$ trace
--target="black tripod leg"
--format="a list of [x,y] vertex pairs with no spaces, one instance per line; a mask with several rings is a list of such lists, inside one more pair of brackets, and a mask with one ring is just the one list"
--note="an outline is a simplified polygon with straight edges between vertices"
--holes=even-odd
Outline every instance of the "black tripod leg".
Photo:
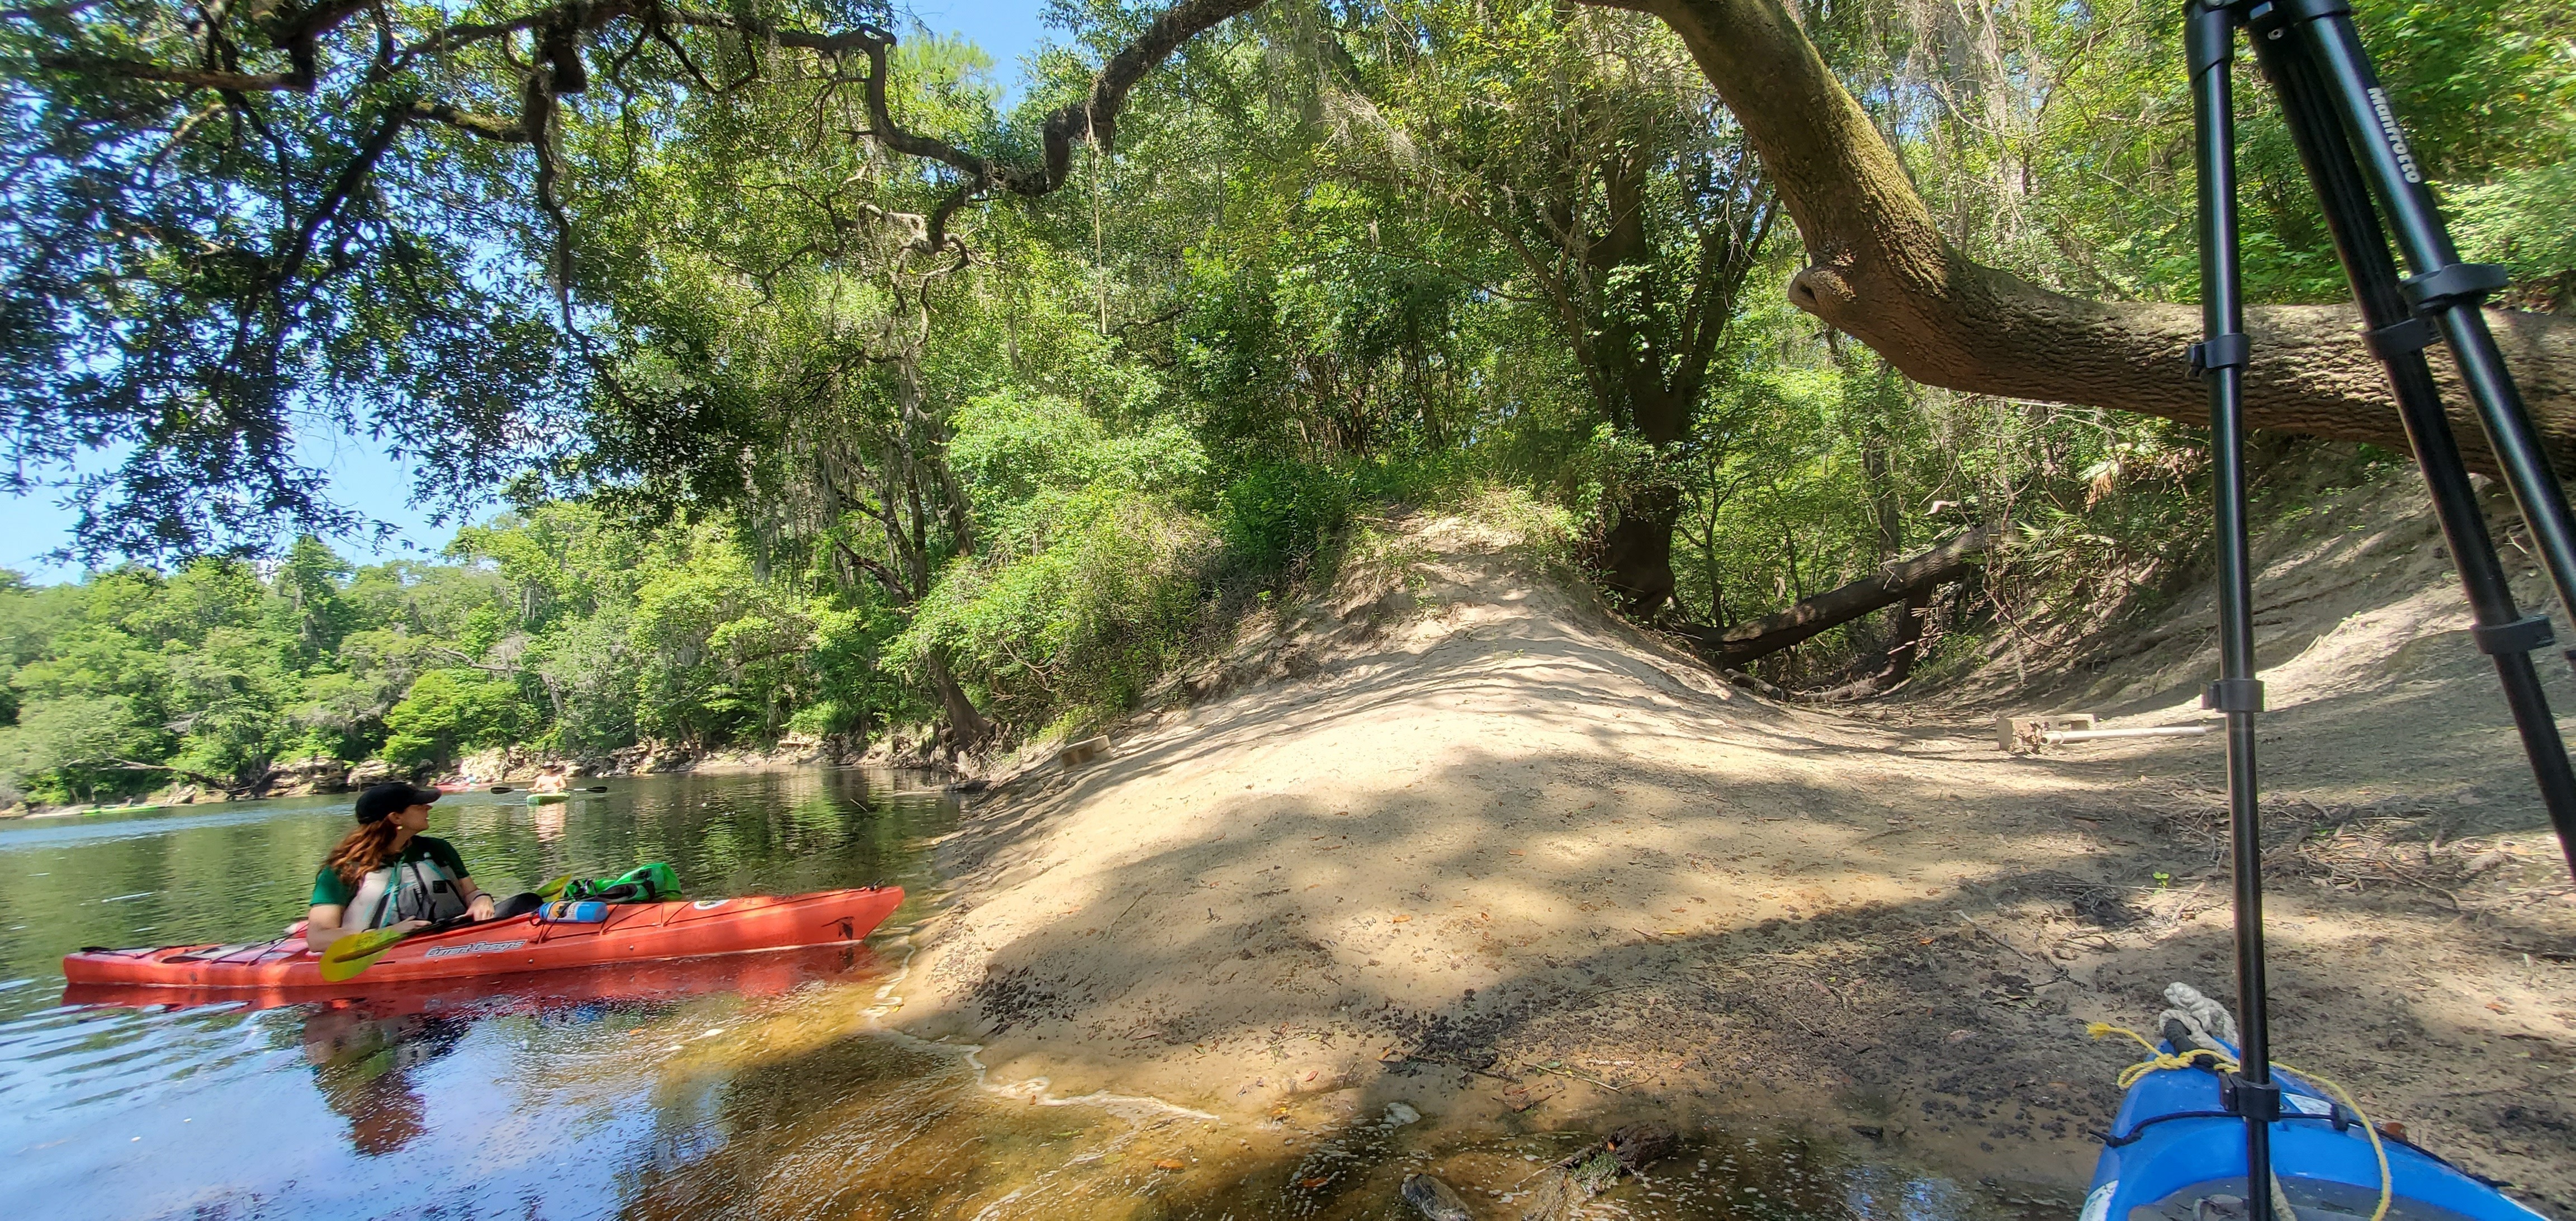
[[2474,615],[2477,645],[2494,658],[2504,694],[2571,871],[2576,873],[2576,776],[2530,655],[2553,642],[2547,618],[2520,612],[2487,528],[2422,349],[2438,338],[2430,322],[2414,316],[2354,151],[2332,98],[2336,86],[2310,55],[2310,40],[2273,37],[2293,15],[2267,16],[2253,24],[2256,53],[2283,104],[2284,115],[2345,267],[2375,350],[2388,370],[2405,425]]
[[2193,0],[2185,15],[2195,112],[2204,340],[2192,348],[2192,367],[2208,381],[2215,485],[2221,676],[2209,689],[2203,705],[2224,712],[2226,719],[2241,1075],[2233,1094],[2244,1119],[2250,1221],[2273,1221],[2269,1125],[2277,1114],[2279,1093],[2270,1080],[2255,725],[2262,689],[2255,676],[2242,410],[2242,380],[2247,358],[2240,284],[2231,76],[2235,19],[2223,5]]
[[2398,247],[2416,274],[2402,283],[2409,303],[2439,326],[2482,421],[2496,459],[2541,552],[2563,609],[2576,620],[2576,521],[2480,309],[2486,294],[2505,285],[2501,268],[2461,263],[2355,30],[2348,0],[2282,0],[2273,6],[2315,66],[2325,102],[2337,111],[2358,163],[2386,213]]

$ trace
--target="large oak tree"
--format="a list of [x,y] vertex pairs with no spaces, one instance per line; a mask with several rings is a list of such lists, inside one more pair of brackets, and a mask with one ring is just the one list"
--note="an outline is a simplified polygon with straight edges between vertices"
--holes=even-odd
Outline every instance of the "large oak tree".
[[[1064,185],[1078,143],[1111,143],[1129,90],[1182,43],[1262,0],[1182,0],[1151,21],[1033,136],[912,130],[888,103],[895,40],[882,9],[828,0],[693,9],[661,0],[488,3],[466,8],[385,0],[72,0],[0,11],[0,49],[12,72],[8,168],[1,182],[0,388],[18,485],[100,447],[125,447],[125,466],[93,485],[82,545],[99,554],[199,551],[266,523],[328,523],[317,474],[291,462],[294,413],[321,410],[434,457],[453,482],[491,475],[554,435],[530,422],[564,378],[544,348],[545,311],[530,311],[491,266],[491,250],[512,240],[544,254],[558,325],[579,334],[581,273],[564,227],[563,111],[649,126],[670,107],[707,106],[786,77],[817,88],[814,122],[916,159],[950,187],[922,240],[937,249],[957,208],[994,195],[1043,195]],[[2198,328],[2191,306],[2081,300],[1974,261],[1943,238],[1886,142],[1780,0],[1631,0],[1675,31],[1739,123],[1804,241],[1810,263],[1790,287],[1796,304],[1873,347],[1916,380],[1962,390],[2082,404],[2198,422],[2204,404],[2181,353]],[[2255,427],[2404,446],[2384,381],[2342,306],[2273,306],[2252,310],[2248,418]],[[2496,309],[2489,312],[2544,435],[2562,457],[2576,451],[2576,320]]]

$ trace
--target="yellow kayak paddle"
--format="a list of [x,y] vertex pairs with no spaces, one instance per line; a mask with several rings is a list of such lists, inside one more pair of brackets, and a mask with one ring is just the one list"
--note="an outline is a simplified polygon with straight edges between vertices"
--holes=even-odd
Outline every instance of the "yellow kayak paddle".
[[318,970],[325,981],[336,983],[344,981],[362,972],[396,944],[418,930],[395,927],[365,931],[345,936],[335,941],[322,954]]

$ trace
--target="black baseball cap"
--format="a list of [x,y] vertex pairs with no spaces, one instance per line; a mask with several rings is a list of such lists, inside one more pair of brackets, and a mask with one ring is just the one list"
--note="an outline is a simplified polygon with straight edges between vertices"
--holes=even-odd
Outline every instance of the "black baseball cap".
[[355,802],[355,818],[362,824],[373,823],[417,804],[435,803],[442,794],[435,788],[418,787],[405,783],[396,782],[372,786],[362,792]]

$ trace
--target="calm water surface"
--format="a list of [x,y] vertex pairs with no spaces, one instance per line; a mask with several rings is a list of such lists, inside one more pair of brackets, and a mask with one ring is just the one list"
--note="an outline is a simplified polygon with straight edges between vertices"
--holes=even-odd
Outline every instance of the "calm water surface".
[[[1139,1098],[1065,1104],[1022,1089],[988,1087],[968,1049],[922,1043],[879,1030],[873,1018],[898,1001],[907,928],[937,901],[926,842],[954,827],[957,811],[935,786],[887,773],[818,770],[749,776],[619,779],[609,792],[534,810],[516,796],[456,795],[437,804],[429,833],[453,840],[483,888],[506,895],[560,873],[614,874],[643,861],[669,861],[694,898],[780,893],[889,882],[911,895],[870,946],[496,980],[433,991],[390,991],[280,1008],[64,1005],[59,956],[78,947],[254,940],[301,916],[318,859],[350,825],[346,796],[0,824],[0,1194],[10,1216],[103,1218],[410,1217],[477,1218],[1410,1217],[1395,1192],[1406,1172],[1432,1169],[1506,1217],[1536,1168],[1582,1145],[1588,1134],[1446,1131],[1435,1116],[1407,1125],[1278,1117],[1256,1132]],[[2056,1212],[1784,1135],[1699,1134],[1688,1153],[1595,1204],[1628,1216],[1925,1221]]]

